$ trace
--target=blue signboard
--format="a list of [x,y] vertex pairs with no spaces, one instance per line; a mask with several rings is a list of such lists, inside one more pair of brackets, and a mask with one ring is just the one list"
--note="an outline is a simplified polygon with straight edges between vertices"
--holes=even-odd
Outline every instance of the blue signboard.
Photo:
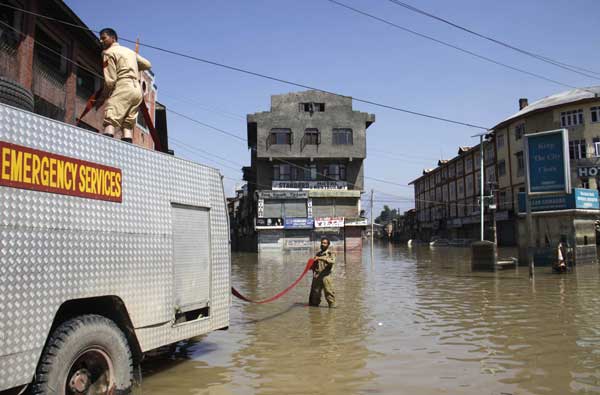
[[286,217],[284,220],[284,229],[314,229],[314,218],[304,218]]
[[531,194],[542,193],[570,193],[570,175],[568,149],[568,135],[565,129],[553,131],[525,135],[526,156],[525,157],[527,165],[528,175],[528,192]]
[[600,209],[599,194],[597,190],[577,188],[574,188],[574,198],[575,208],[582,209]]
[[[599,195],[597,190],[577,188],[573,188],[573,193],[569,195],[564,194],[530,197],[531,208],[532,212],[549,211],[573,209],[587,209],[596,210],[600,209]],[[525,192],[520,192],[518,198],[519,208],[519,212],[523,213],[526,211],[525,200]]]

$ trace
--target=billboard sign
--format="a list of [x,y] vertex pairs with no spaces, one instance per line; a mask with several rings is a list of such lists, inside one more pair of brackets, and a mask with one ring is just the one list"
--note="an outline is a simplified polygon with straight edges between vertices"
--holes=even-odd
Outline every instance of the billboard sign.
[[318,228],[339,228],[344,227],[344,217],[321,217],[319,218],[315,218],[315,227]]
[[284,229],[314,229],[314,218],[303,218],[289,217],[284,218]]
[[273,228],[278,228],[283,229],[284,225],[283,220],[282,218],[256,218],[256,229]]
[[[537,196],[530,198],[531,210],[532,212],[564,210],[575,209],[596,210],[600,210],[599,194],[597,190],[578,188],[573,188],[572,193],[568,195],[563,193],[561,194],[542,196]],[[526,210],[525,193],[521,192],[518,197],[519,207],[519,212],[524,213]]]
[[561,129],[545,132],[524,135],[525,150],[524,155],[527,176],[527,191],[530,195],[535,194],[546,194],[567,193],[571,193],[569,156],[568,147],[568,133],[566,129]]

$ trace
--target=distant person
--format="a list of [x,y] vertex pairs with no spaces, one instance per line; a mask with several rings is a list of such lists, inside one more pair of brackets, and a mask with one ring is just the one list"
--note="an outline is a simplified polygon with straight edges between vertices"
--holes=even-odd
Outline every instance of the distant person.
[[151,63],[131,49],[119,45],[117,33],[112,28],[105,28],[100,31],[100,40],[104,49],[103,54],[103,63],[104,85],[102,96],[95,105],[98,109],[106,100],[106,105],[103,125],[104,129],[103,134],[114,138],[116,128],[120,128],[122,132],[122,141],[133,142],[133,131],[138,115],[138,109],[143,99],[143,94],[139,82],[139,71],[151,69]]
[[558,245],[557,248],[557,260],[554,267],[555,271],[562,272],[566,272],[567,270],[566,260],[567,252],[566,246],[564,240],[561,240]]
[[335,293],[333,287],[333,282],[330,275],[331,275],[336,259],[336,255],[329,249],[330,245],[330,240],[324,237],[321,240],[320,250],[313,259],[315,261],[312,268],[313,272],[313,277],[309,299],[309,306],[319,306],[321,301],[321,293],[325,293],[325,298],[330,308],[335,307]]

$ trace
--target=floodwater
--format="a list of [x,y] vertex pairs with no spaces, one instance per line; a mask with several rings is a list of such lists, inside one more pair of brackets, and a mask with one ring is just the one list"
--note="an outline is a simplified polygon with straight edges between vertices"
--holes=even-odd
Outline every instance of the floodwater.
[[[600,393],[600,273],[598,265],[579,266],[570,274],[552,274],[550,268],[536,268],[535,282],[529,281],[527,267],[493,273],[471,272],[468,248],[411,248],[382,244],[375,246],[373,263],[367,245],[361,257],[345,261],[339,256],[334,275],[338,304],[336,309],[306,307],[310,282],[307,278],[285,297],[267,305],[252,305],[236,300],[232,304],[230,329],[180,343],[175,353],[166,358],[155,358],[143,363],[141,392],[146,395],[189,394],[478,394],[579,394]],[[278,255],[234,254],[232,272],[234,285],[249,297],[261,299],[276,293],[291,283],[304,267],[308,255]],[[511,255],[514,251],[502,251],[501,255]]]

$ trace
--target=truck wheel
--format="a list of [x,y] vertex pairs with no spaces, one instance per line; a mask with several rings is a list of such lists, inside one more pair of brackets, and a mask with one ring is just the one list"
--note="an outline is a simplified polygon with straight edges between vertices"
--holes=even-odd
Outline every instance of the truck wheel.
[[4,77],[0,77],[0,103],[7,104],[27,111],[34,112],[34,98],[31,92],[19,84]]
[[67,321],[54,330],[44,350],[37,370],[33,388],[33,394],[54,395],[82,395],[128,394],[131,390],[133,379],[133,362],[131,352],[127,341],[123,333],[114,322],[104,317],[96,315],[84,315]]

